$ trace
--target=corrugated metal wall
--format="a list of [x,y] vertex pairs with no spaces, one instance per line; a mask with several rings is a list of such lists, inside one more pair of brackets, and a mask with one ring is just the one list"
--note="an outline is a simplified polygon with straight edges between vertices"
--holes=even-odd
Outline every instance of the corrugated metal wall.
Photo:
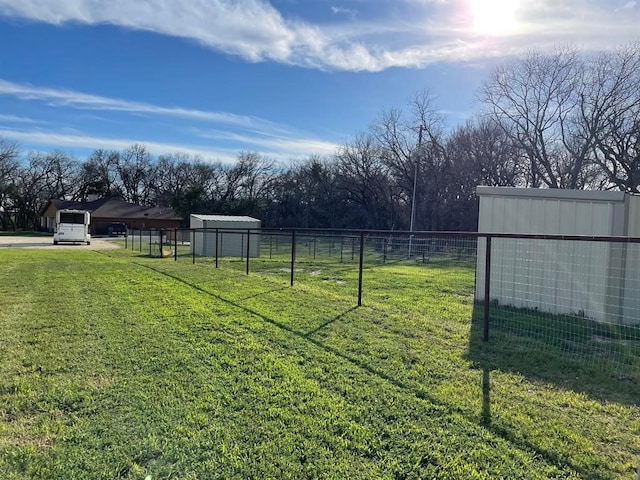
[[[204,255],[204,232],[191,232],[191,238],[190,245],[191,253],[194,253],[195,248],[195,254],[200,256]],[[190,228],[194,229],[198,229],[203,228],[204,221],[199,218],[191,214],[190,219]]]
[[260,234],[251,233],[249,241],[249,234],[242,232],[235,232],[224,231],[224,229],[246,230],[249,229],[259,229],[261,224],[260,220],[255,219],[240,221],[232,217],[228,220],[222,219],[222,216],[214,216],[219,218],[214,219],[204,216],[191,215],[190,220],[190,224],[191,228],[219,229],[217,239],[215,230],[200,232],[195,232],[195,254],[201,256],[215,257],[216,253],[216,242],[219,241],[218,252],[218,257],[245,257],[247,253],[247,240],[249,243],[249,253],[250,257],[259,257]]
[[[631,244],[626,246],[626,269],[625,273],[623,314],[625,318],[633,318],[640,319],[640,244]],[[627,227],[629,236],[640,237],[640,197],[636,196],[627,196]]]
[[[492,244],[491,298],[500,304],[561,314],[577,314],[603,321],[634,319],[640,322],[640,313],[638,296],[640,259],[638,246],[630,246],[634,251],[621,244],[543,240],[501,239],[495,238]],[[628,200],[621,192],[583,192],[485,187],[477,189],[480,199],[479,232],[494,233],[517,233],[613,236],[631,234],[629,221]],[[484,264],[486,241],[481,238],[479,242],[476,282],[476,298],[482,299],[484,290]],[[633,197],[635,209],[633,230],[640,234],[640,204]]]

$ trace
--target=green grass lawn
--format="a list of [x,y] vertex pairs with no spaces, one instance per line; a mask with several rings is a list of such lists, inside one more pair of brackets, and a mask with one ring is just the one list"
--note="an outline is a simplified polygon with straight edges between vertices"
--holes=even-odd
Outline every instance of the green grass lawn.
[[473,298],[473,268],[463,264],[421,265],[394,263],[366,269],[364,306],[356,307],[357,267],[309,261],[296,264],[296,284],[290,288],[286,262],[255,260],[247,277],[243,262],[227,260],[216,270],[210,260],[150,259],[136,251],[117,250],[97,251],[2,249],[0,259],[0,479],[165,479],[247,478],[532,479],[566,478],[631,479],[640,461],[640,387],[635,381],[535,348],[497,342],[481,343]]

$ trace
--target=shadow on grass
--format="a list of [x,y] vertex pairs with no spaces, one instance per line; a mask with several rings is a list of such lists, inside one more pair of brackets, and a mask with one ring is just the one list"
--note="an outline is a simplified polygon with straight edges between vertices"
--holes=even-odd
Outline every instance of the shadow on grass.
[[[600,400],[637,405],[640,397],[640,359],[637,354],[640,344],[637,327],[607,326],[589,319],[496,307],[491,308],[488,343],[483,341],[483,306],[477,303],[474,307],[469,341],[468,358],[483,370],[483,393],[486,382],[488,399],[488,378],[490,370],[499,370],[521,374],[529,379],[550,383],[562,388],[583,393]],[[486,404],[487,420],[490,421],[490,406]],[[483,419],[485,409],[483,404]]]
[[483,426],[488,427],[491,425],[491,412],[490,389],[490,370],[483,366],[482,389],[483,398],[482,405],[481,418],[481,422]]
[[240,298],[240,300],[247,300],[253,298],[255,298],[268,295],[275,292],[282,291],[290,287],[283,286],[281,287],[275,288],[262,292],[244,297]]
[[350,308],[336,316],[328,320],[317,327],[306,333],[303,335],[307,338],[333,323],[334,323],[344,317],[351,312],[357,309],[359,307],[355,306]]
[[372,365],[365,361],[329,345],[313,337],[314,333],[361,307],[352,307],[328,320],[315,329],[308,332],[302,332],[280,321],[239,303],[207,290],[196,284],[148,265],[138,264],[157,273],[168,277],[189,287],[256,317],[301,339],[328,353],[333,355],[368,373],[393,385],[397,388],[409,393],[418,399],[426,401],[433,405],[444,407],[449,411],[458,414],[471,423],[480,425],[492,433],[519,448],[528,451],[532,451],[551,464],[556,465],[562,464],[567,466],[583,477],[598,478],[603,478],[596,476],[555,453],[524,439],[518,438],[512,432],[491,424],[490,375],[490,366],[483,367],[483,403],[480,421],[475,417],[471,416],[462,408],[451,402],[444,401],[432,395],[425,389],[416,386]]

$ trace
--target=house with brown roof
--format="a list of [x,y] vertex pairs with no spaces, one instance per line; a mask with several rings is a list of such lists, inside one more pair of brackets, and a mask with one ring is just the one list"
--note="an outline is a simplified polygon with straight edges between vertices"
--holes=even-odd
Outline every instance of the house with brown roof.
[[47,201],[40,210],[40,226],[43,231],[54,232],[56,212],[62,209],[73,209],[90,211],[91,217],[90,231],[92,235],[103,235],[108,233],[108,226],[112,223],[125,223],[129,229],[169,229],[180,228],[182,220],[173,209],[162,207],[150,207],[133,204],[114,198],[101,198],[96,200],[83,202],[54,199]]

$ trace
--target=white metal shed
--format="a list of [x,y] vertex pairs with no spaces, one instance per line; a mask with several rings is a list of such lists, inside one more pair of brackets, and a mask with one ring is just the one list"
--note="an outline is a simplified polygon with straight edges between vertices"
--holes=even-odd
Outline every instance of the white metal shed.
[[[494,238],[492,242],[491,299],[501,304],[559,314],[578,314],[595,320],[635,324],[640,322],[640,244],[512,239]],[[484,233],[518,233],[611,236],[640,236],[640,197],[621,192],[569,190],[478,186],[477,191],[480,201],[478,232]],[[476,282],[476,299],[483,299],[486,240],[479,239]]]
[[191,245],[191,252],[197,255],[215,257],[217,244],[218,257],[245,257],[247,253],[247,242],[249,242],[249,257],[259,257],[260,234],[254,231],[249,234],[250,230],[261,229],[261,220],[246,216],[239,216],[190,214],[190,229],[196,229],[192,232]]

